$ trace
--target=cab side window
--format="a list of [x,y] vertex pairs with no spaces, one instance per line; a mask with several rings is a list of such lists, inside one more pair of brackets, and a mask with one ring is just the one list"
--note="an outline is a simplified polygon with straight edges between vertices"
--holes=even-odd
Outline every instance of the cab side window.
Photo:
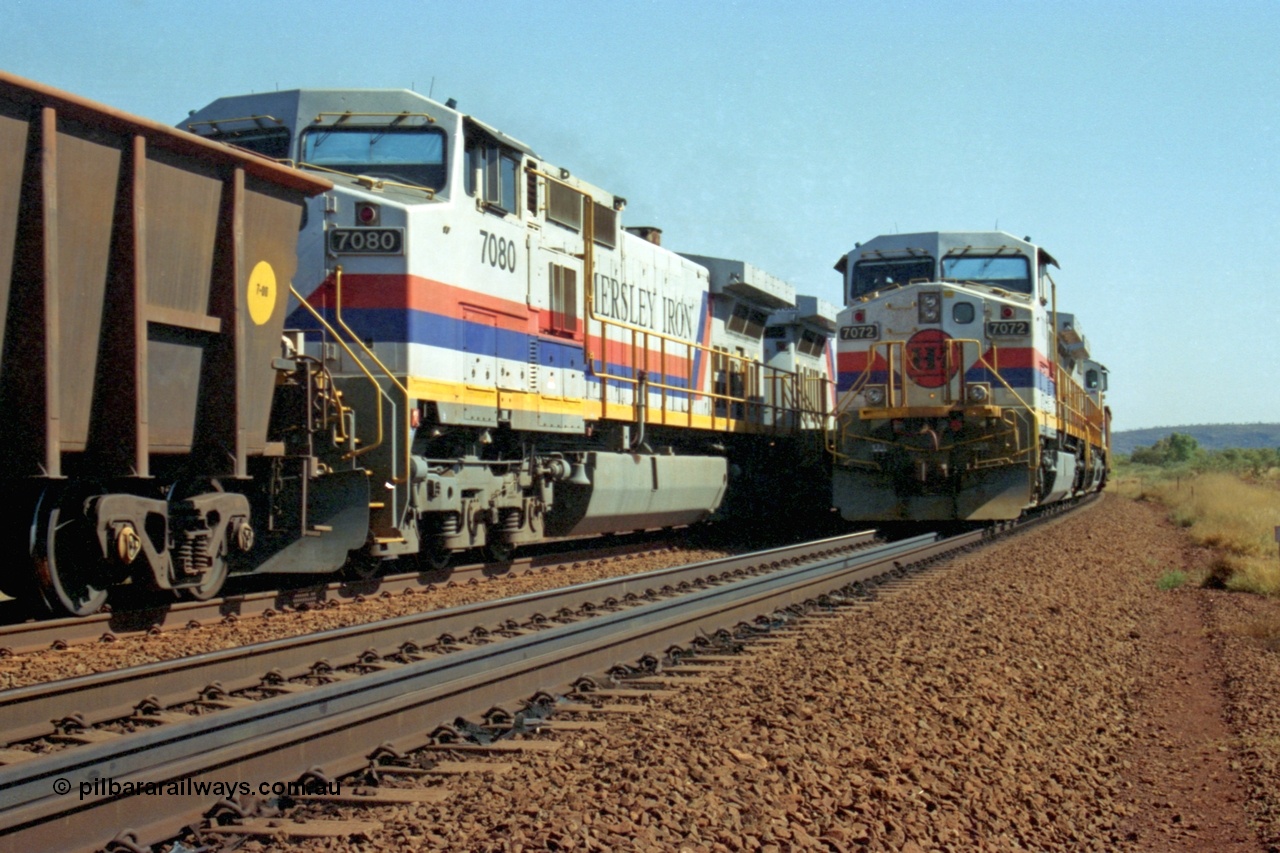
[[518,154],[491,141],[473,138],[467,142],[467,193],[476,196],[483,205],[498,212],[518,215],[520,158]]

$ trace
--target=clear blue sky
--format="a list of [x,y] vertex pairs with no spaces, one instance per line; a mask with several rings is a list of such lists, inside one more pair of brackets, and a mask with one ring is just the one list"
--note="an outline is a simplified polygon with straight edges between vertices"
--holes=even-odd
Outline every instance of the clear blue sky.
[[1215,422],[1280,421],[1280,286],[1273,268],[1280,218],[1280,2],[794,2],[360,2],[158,2],[154,0],[0,0],[0,68],[160,121],[174,122],[220,95],[301,87],[404,87],[458,99],[461,108],[529,143],[544,158],[629,199],[624,222],[663,227],[665,244],[677,250],[746,259],[829,301],[839,301],[838,255],[878,233],[999,227],[1042,244],[1059,259],[1059,308],[1076,313],[1097,354],[1110,368],[1116,429]]

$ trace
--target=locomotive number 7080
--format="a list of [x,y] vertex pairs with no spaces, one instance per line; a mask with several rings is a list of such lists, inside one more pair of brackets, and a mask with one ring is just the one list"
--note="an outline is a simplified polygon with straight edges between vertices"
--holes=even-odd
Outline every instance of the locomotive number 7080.
[[516,269],[517,257],[516,244],[484,230],[480,230],[481,242],[481,255],[480,259],[482,263],[488,262],[490,266],[514,273]]
[[329,231],[329,251],[335,254],[368,254],[391,255],[403,253],[403,228],[360,228],[339,228]]

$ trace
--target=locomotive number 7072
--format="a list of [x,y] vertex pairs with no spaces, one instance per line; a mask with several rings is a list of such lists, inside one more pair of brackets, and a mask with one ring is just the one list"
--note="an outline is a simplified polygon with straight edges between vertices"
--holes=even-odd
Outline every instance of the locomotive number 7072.
[[481,262],[502,270],[514,273],[516,269],[517,259],[516,244],[484,230],[480,230],[481,242]]
[[1030,332],[1030,322],[1022,319],[1017,321],[990,321],[986,323],[986,332],[988,337],[1011,337],[1028,336]]
[[873,324],[846,326],[839,328],[839,336],[841,340],[877,340],[879,337],[879,325]]

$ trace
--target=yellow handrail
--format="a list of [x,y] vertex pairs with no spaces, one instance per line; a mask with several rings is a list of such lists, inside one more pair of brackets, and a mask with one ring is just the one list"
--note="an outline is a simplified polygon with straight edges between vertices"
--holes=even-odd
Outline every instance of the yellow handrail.
[[[402,477],[393,476],[391,482],[397,484],[409,482],[411,467],[411,449],[409,439],[411,424],[410,418],[411,400],[410,393],[405,385],[400,382],[367,345],[347,326],[342,316],[342,282],[343,268],[338,264],[335,269],[335,318],[338,324],[379,368],[397,389],[401,391],[405,399],[404,426],[404,472]],[[382,388],[378,386],[379,397]],[[379,419],[381,425],[381,413]]]
[[[336,331],[323,317],[291,284],[290,292],[312,316],[330,335],[334,340],[350,357],[352,361],[365,375],[375,387],[375,396],[377,403],[377,440],[372,444],[363,448],[357,448],[344,455],[343,459],[351,459],[372,451],[381,445],[383,441],[383,423],[381,389],[372,373],[367,370],[355,354]],[[340,410],[340,418],[344,414],[341,402],[339,402]]]

